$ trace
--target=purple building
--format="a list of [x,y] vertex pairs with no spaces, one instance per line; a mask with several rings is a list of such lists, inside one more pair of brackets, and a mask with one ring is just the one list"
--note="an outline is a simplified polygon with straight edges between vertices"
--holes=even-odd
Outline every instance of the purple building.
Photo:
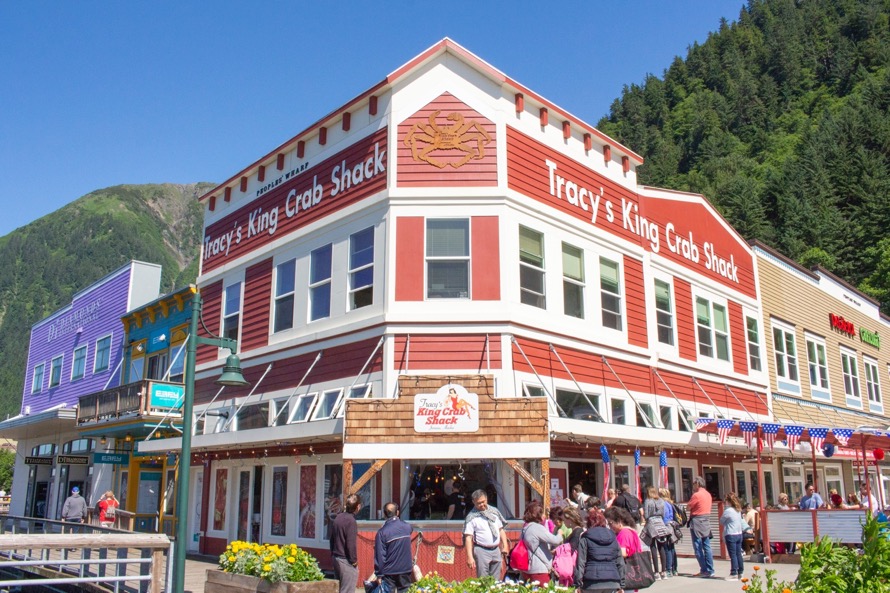
[[127,312],[159,297],[161,265],[132,261],[72,296],[70,304],[32,326],[20,415],[0,423],[0,435],[17,440],[19,455],[16,462],[10,512],[17,515],[57,517],[61,504],[73,486],[79,486],[87,501],[92,503],[91,490],[102,476],[94,475],[91,456],[95,448],[94,440],[81,438],[76,429],[76,407],[81,396],[99,391],[119,384],[121,379],[120,367],[123,357],[124,330],[121,319]]

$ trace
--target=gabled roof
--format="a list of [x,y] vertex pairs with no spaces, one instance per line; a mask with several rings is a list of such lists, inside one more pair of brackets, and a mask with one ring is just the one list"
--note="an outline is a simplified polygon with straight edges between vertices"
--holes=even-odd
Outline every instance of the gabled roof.
[[345,113],[370,101],[373,97],[390,88],[417,69],[447,53],[460,59],[493,80],[521,95],[527,100],[540,104],[552,114],[572,123],[611,147],[617,152],[627,156],[638,165],[643,164],[643,158],[587,123],[509,77],[449,38],[445,38],[391,73],[383,80],[318,120],[289,140],[280,145],[225,181],[199,197],[201,202],[238,181],[241,177],[249,175],[261,165],[274,161],[278,154],[289,151],[300,141],[317,134],[319,129],[341,119]]

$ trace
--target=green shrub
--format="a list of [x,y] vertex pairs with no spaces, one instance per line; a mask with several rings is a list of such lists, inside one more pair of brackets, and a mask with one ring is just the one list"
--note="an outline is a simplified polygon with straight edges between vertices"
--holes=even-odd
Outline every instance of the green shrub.
[[225,572],[257,577],[273,582],[286,581],[293,582],[318,581],[324,578],[316,559],[306,551],[293,544],[283,546],[236,541],[229,544],[219,560],[219,568]]
[[433,571],[411,586],[407,593],[574,593],[574,588],[560,586],[556,583],[551,581],[548,585],[541,586],[534,583],[503,581],[496,581],[493,577],[471,578],[467,579],[462,582],[447,581],[436,573]]

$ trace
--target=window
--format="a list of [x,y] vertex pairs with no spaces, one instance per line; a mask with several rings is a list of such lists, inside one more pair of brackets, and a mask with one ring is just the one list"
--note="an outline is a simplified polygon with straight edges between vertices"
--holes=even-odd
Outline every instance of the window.
[[294,324],[295,275],[296,260],[292,259],[276,266],[276,278],[274,310],[273,333],[291,329]]
[[145,360],[144,356],[139,356],[131,358],[128,379],[129,383],[140,381],[143,379],[144,369],[144,364]]
[[673,308],[671,294],[671,287],[668,283],[655,278],[654,282],[658,341],[663,344],[674,345]]
[[577,391],[557,388],[556,391],[556,399],[559,406],[566,414],[568,418],[577,419],[588,421],[602,421],[600,414],[598,395],[584,394]]
[[881,395],[878,371],[878,366],[877,362],[864,358],[865,374],[867,389],[869,403],[881,406]]
[[620,331],[623,329],[621,307],[621,288],[618,263],[600,256],[600,278],[601,292],[602,322],[605,327]]
[[234,340],[238,340],[240,322],[241,302],[241,283],[239,282],[226,287],[224,294],[223,319],[223,337]]
[[804,478],[801,466],[787,465],[786,463],[783,467],[784,492],[788,494],[790,501],[799,501],[804,493]]
[[428,219],[426,226],[427,298],[445,298],[449,299],[462,298],[469,298],[469,219]]
[[309,287],[310,313],[310,321],[330,317],[331,301],[332,246],[329,244],[310,252],[310,283]]
[[236,429],[239,431],[259,428],[263,428],[269,426],[269,420],[270,404],[268,401],[257,404],[247,405],[237,412]]
[[[845,393],[847,397],[857,400],[861,399],[858,373],[857,360],[855,354],[842,349],[841,354]],[[853,405],[860,405],[858,402]]]
[[[357,385],[350,388],[346,395],[346,399],[364,399],[372,396],[372,384],[366,384],[364,385]],[[345,402],[340,407],[337,413],[337,417],[344,417],[346,406]]]
[[168,352],[164,351],[153,355],[148,358],[148,366],[146,378],[152,380],[163,380],[166,375],[168,363]]
[[107,370],[110,366],[110,358],[111,342],[112,336],[108,335],[100,338],[96,342],[95,351],[94,368],[93,372],[98,373]]
[[314,420],[328,419],[332,417],[336,404],[344,390],[341,388],[324,391],[320,397],[312,418]]
[[762,369],[759,336],[759,329],[757,319],[749,316],[746,319],[747,338],[749,361],[749,366],[752,371],[761,371]]
[[60,385],[62,368],[63,360],[63,356],[59,356],[52,359],[51,364],[51,369],[49,385],[50,388],[56,387]]
[[520,247],[520,298],[522,303],[546,309],[545,279],[544,268],[544,249],[543,234],[525,227],[520,227],[519,231]]
[[824,477],[825,485],[825,492],[830,492],[831,489],[835,489],[842,498],[844,498],[844,492],[842,475],[840,466],[827,465],[823,467],[822,476]]
[[637,426],[644,427],[652,427],[656,426],[652,405],[647,403],[638,403],[639,407],[637,417]]
[[673,424],[672,417],[673,419],[672,408],[669,406],[659,406],[661,422],[663,427],[668,430],[673,430]]
[[699,354],[705,356],[729,362],[729,348],[728,327],[726,309],[723,305],[713,303],[706,299],[697,296],[696,301],[696,311],[699,348]]
[[[824,398],[830,399],[828,376],[828,369],[826,359],[826,349],[824,343],[813,338],[807,337],[806,341],[807,349],[809,378],[811,387],[814,392],[814,396],[822,395]],[[819,391],[824,391],[824,394],[815,393]]]
[[773,327],[774,348],[776,365],[776,372],[779,379],[784,379],[796,383],[799,381],[798,374],[798,367],[795,342],[795,337],[793,331],[780,327]]
[[625,403],[623,399],[612,399],[611,402],[612,424],[626,424],[625,415]]
[[374,249],[374,227],[369,227],[350,236],[349,267],[349,308],[353,310],[371,305],[373,301]]
[[71,372],[71,381],[83,379],[85,372],[86,354],[87,348],[86,346],[82,346],[74,350]]
[[289,421],[290,423],[301,422],[305,422],[309,417],[313,409],[317,397],[317,393],[310,393],[298,397],[292,406],[293,411]]
[[564,313],[569,316],[584,319],[584,287],[583,250],[563,242],[562,247]]
[[171,346],[171,350],[173,359],[170,364],[169,377],[168,381],[182,383],[184,378],[184,363],[187,355],[184,341],[174,346]]
[[38,393],[42,391],[44,379],[45,366],[44,362],[40,364],[35,366],[32,380],[32,384],[31,393]]

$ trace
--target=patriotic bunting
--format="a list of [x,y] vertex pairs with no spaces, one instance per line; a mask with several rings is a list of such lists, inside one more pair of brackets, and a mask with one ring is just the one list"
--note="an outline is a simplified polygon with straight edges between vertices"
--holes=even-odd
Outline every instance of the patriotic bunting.
[[811,428],[808,429],[811,447],[816,451],[821,450],[827,436],[828,428]]
[[640,467],[641,453],[639,449],[637,448],[634,453],[634,461],[635,465],[634,470],[634,478],[636,490],[638,497],[642,500],[643,498],[642,493],[640,490]]
[[610,483],[611,475],[610,469],[611,465],[608,449],[605,445],[601,445],[600,451],[604,467],[603,486],[603,493],[601,499],[605,503],[608,499],[608,491]]
[[774,448],[775,442],[778,432],[782,425],[769,423],[763,423],[762,426],[764,434],[764,438],[772,451]]
[[853,433],[853,429],[844,429],[832,428],[831,431],[835,438],[841,446],[847,446],[850,438],[851,438]]
[[734,420],[721,419],[717,421],[717,425],[720,445],[722,445],[732,429],[735,425],[736,421]]
[[661,483],[661,487],[665,488],[669,488],[668,481],[668,465],[667,452],[663,449],[660,454],[659,465],[660,465]]
[[706,426],[715,422],[715,419],[711,418],[697,418],[695,424],[696,430],[700,430],[702,427]]
[[750,448],[758,426],[756,422],[751,422],[741,421],[740,426],[743,437],[747,446]]
[[794,450],[803,433],[804,427],[797,425],[785,425],[786,442],[789,449]]

